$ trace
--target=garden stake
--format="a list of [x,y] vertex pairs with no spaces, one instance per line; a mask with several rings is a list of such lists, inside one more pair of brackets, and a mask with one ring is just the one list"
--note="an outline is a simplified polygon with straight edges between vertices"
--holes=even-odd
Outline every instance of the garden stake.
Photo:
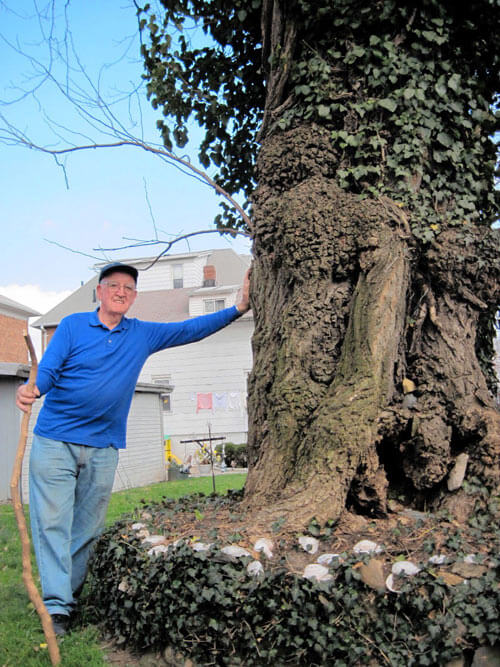
[[[22,559],[23,573],[22,577],[30,599],[40,618],[47,644],[52,665],[60,665],[60,653],[53,627],[52,620],[45,606],[33,579],[30,556],[30,543],[24,514],[20,496],[19,487],[23,461],[26,446],[31,409],[31,404],[23,415],[17,452],[10,483],[11,497],[22,545]],[[31,367],[28,380],[28,387],[34,388],[38,365],[35,351],[29,334],[25,331],[24,336],[31,360]]]

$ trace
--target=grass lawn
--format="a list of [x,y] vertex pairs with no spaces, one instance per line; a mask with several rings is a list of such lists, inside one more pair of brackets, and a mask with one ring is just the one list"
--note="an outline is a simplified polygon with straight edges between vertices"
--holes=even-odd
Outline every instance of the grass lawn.
[[[51,664],[39,618],[29,599],[22,580],[21,546],[13,510],[11,504],[2,504],[0,508],[0,667],[37,667]],[[212,477],[203,477],[161,483],[144,487],[122,491],[112,495],[107,517],[107,523],[112,523],[123,514],[130,512],[140,505],[142,500],[149,502],[159,500],[163,497],[175,498],[199,492],[208,494],[212,492]],[[95,628],[90,627],[82,630],[74,630],[60,641],[61,663],[63,667],[102,666],[107,664],[99,644],[99,637]],[[216,476],[216,493],[224,494],[228,489],[239,489],[243,487],[246,476],[242,474],[226,474]],[[36,563],[32,556],[34,575],[37,579]]]

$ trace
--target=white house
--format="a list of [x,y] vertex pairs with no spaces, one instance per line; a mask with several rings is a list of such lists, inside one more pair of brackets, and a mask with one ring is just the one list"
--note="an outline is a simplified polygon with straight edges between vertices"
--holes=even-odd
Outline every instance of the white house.
[[[206,440],[210,434],[212,438],[225,438],[226,442],[243,443],[247,438],[246,383],[252,364],[251,339],[253,332],[253,318],[250,312],[203,341],[163,351],[151,356],[144,366],[138,382],[148,385],[163,385],[171,388],[163,394],[163,423],[165,438],[170,441],[172,452],[182,463],[200,449],[197,443],[185,443],[186,440]],[[138,258],[121,260],[139,269],[138,296],[127,316],[149,321],[180,321],[234,305],[246,271],[250,263],[250,256],[240,256],[231,249],[194,252],[164,256],[155,262],[153,258]],[[43,345],[47,344],[61,319],[70,313],[94,309],[98,306],[95,290],[97,283],[97,275],[33,324],[42,330]],[[139,414],[131,411],[128,424],[128,434],[137,429]]]
[[[173,390],[164,400],[164,425],[166,438],[171,440],[172,452],[182,463],[200,449],[197,443],[186,443],[187,440],[206,440],[210,434],[212,438],[225,438],[227,442],[242,443],[247,439],[247,417],[246,404],[247,378],[252,366],[251,338],[253,331],[253,316],[248,313],[214,335],[196,343],[160,352],[149,358],[140,376],[142,382],[172,385]],[[216,250],[165,257],[139,276],[140,293],[130,312],[130,316],[150,321],[180,321],[234,305],[250,260],[248,256],[239,256],[231,250]],[[147,262],[133,261],[138,270],[147,266]]]

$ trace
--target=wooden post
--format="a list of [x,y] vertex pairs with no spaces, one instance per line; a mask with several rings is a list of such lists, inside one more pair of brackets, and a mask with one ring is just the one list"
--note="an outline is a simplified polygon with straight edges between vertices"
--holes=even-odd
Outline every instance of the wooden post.
[[[60,653],[53,627],[52,620],[45,606],[33,579],[30,554],[30,542],[25,518],[20,496],[19,487],[31,413],[31,405],[23,415],[17,452],[10,483],[11,497],[22,546],[22,559],[23,573],[22,577],[30,600],[33,604],[40,618],[47,644],[52,665],[60,665]],[[31,360],[31,367],[28,382],[30,388],[34,387],[36,379],[38,365],[35,351],[29,334],[25,331],[24,336],[29,352]]]

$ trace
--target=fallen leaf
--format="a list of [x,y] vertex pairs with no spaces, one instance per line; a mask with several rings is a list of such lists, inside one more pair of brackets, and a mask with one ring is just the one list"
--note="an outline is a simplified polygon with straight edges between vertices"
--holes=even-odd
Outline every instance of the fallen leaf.
[[385,578],[383,572],[383,566],[382,562],[376,559],[372,559],[366,564],[361,564],[360,573],[362,581],[370,587],[380,591],[385,589]]
[[463,583],[464,579],[459,576],[443,570],[438,570],[437,575],[443,579],[447,585],[452,586],[457,585]]
[[485,574],[488,568],[483,565],[464,562],[458,562],[453,565],[452,570],[453,573],[465,578],[472,578],[479,577]]

